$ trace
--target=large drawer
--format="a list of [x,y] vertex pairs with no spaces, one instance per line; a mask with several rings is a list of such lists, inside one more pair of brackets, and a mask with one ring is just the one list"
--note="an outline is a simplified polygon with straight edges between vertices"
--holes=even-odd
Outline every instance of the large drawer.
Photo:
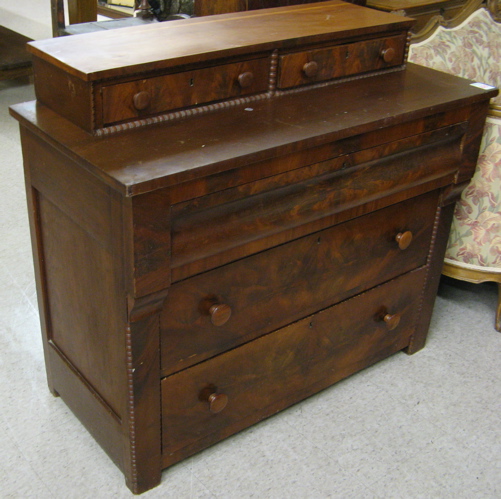
[[226,99],[264,92],[268,89],[269,57],[244,61],[147,78],[104,86],[102,90],[102,125],[106,125],[136,118],[141,118],[180,109]]
[[367,40],[287,54],[280,57],[278,83],[278,88],[285,89],[300,85],[324,81],[336,78],[341,78],[396,66],[403,65],[406,45],[406,34],[371,40]]
[[162,430],[164,462],[166,466],[300,400],[337,381],[407,346],[415,325],[426,268],[422,268],[339,304],[182,372],[163,379],[161,384],[162,396]]
[[425,264],[430,245],[438,193],[432,192],[330,228],[175,284],[171,287],[161,315],[161,365],[163,374],[173,373],[294,321]]
[[[171,210],[171,247],[170,260],[173,282],[222,265],[246,256],[322,229],[353,217],[353,212],[359,215],[446,185],[452,181],[460,162],[464,126],[459,124],[408,137],[298,168],[276,175],[265,176],[261,179],[174,205]],[[276,163],[294,166],[294,158],[278,159]]]

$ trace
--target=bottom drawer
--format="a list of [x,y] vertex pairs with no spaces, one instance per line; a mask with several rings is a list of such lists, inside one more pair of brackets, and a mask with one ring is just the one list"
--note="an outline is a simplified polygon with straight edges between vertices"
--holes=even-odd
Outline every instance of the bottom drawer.
[[426,268],[421,268],[341,303],[179,373],[162,379],[162,424],[164,467],[169,465],[306,397],[353,373],[406,347],[414,330]]

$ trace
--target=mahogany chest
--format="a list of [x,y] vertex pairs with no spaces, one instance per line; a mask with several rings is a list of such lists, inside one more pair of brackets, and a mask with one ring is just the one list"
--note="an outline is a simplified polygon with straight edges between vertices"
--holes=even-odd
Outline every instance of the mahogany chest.
[[481,90],[467,81],[405,62],[411,20],[334,0],[322,3],[194,19],[32,43],[37,101],[14,106],[10,112],[20,121],[39,300],[49,387],[62,397],[124,473],[130,489],[139,494],[159,483],[162,469],[398,351],[416,352],[424,345],[437,288],[454,202],[474,171],[487,108],[495,90]]

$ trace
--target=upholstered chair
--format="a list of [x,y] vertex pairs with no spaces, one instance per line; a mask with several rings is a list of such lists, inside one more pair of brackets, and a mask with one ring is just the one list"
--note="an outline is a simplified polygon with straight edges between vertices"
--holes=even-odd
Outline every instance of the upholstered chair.
[[[495,326],[501,332],[501,95],[491,102],[491,107],[484,132],[477,168],[473,178],[456,205],[453,223],[446,252],[443,273],[448,276],[475,283],[490,281],[498,283],[499,295]],[[439,26],[428,38],[410,45],[409,61],[463,77],[492,86],[501,87],[501,37],[500,0],[489,1],[488,8],[482,7],[476,10],[456,27]]]

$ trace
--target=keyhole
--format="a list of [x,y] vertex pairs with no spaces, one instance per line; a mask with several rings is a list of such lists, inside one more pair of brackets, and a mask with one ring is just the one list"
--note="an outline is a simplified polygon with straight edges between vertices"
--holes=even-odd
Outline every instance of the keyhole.
[[189,81],[190,88],[191,87],[195,86],[194,85],[194,80],[192,77]]

